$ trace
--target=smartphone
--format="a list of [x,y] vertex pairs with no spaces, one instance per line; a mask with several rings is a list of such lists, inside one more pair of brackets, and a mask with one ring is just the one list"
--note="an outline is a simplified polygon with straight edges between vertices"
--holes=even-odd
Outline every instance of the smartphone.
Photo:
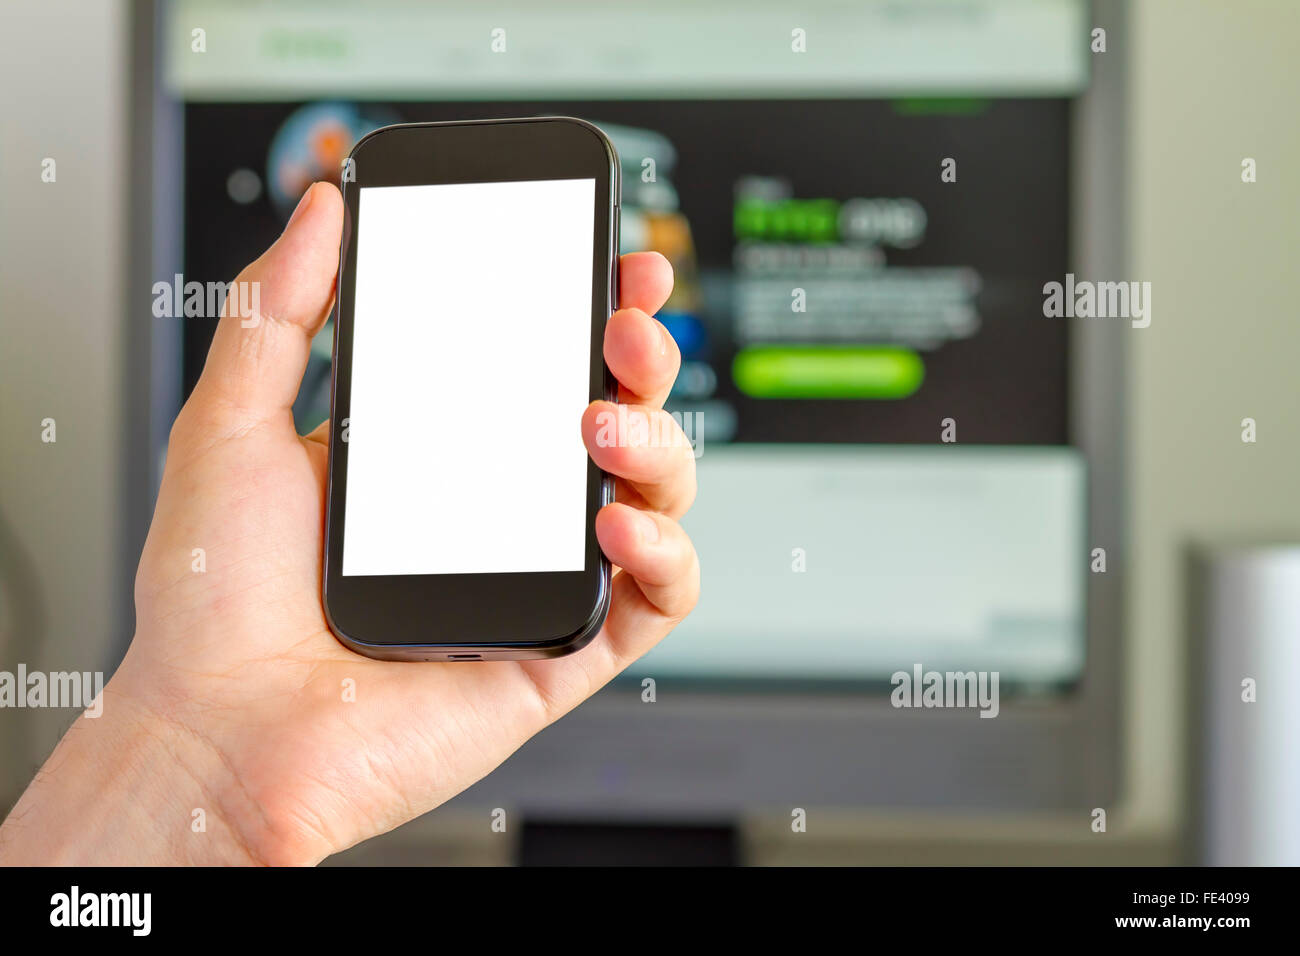
[[414,661],[465,661],[548,658],[576,652],[597,634],[609,606],[611,571],[594,535],[595,513],[613,498],[613,481],[591,461],[580,436],[580,417],[590,400],[615,398],[616,386],[603,361],[604,326],[616,304],[620,177],[618,156],[607,136],[592,123],[565,117],[390,125],[361,138],[344,164],[342,189],[346,212],[335,310],[330,445],[322,597],[329,626],[344,645],[371,658]]

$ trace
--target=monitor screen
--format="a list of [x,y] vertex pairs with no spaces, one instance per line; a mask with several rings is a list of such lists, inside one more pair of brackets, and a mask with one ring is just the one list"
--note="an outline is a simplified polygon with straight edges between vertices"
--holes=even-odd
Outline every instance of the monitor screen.
[[[683,33],[680,11],[647,11],[633,29],[611,12],[542,25],[525,6],[514,11],[510,37],[489,38],[470,14],[409,12],[409,52],[371,17],[339,8],[305,32],[268,11],[254,19],[228,7],[187,0],[206,17],[210,53],[171,59],[168,83],[183,106],[184,271],[201,280],[230,278],[276,236],[309,182],[333,178],[355,139],[387,123],[558,114],[589,119],[610,134],[622,161],[621,251],[656,249],[673,263],[677,286],[658,316],[682,350],[683,368],[667,404],[693,443],[701,492],[685,523],[701,555],[703,589],[697,610],[629,674],[731,681],[883,682],[914,665],[1001,671],[1003,684],[1068,685],[1082,672],[1085,643],[1087,469],[1071,429],[1069,336],[1065,322],[1044,316],[1043,287],[1068,273],[1070,102],[1087,81],[1080,2],[1041,3],[1038,18],[971,18],[942,4],[907,14],[887,3],[808,13],[805,40],[820,43],[816,59],[798,59],[799,48],[787,22],[759,11],[740,24],[695,17]],[[294,412],[305,431],[328,416],[330,328],[320,335]],[[211,336],[210,324],[195,319],[184,326],[184,387],[193,386]],[[402,367],[431,368],[437,356],[425,345],[402,357]],[[836,43],[847,18],[871,51]],[[742,57],[715,33],[747,29]],[[519,54],[491,59],[478,47],[490,39]],[[175,18],[173,47],[184,50],[189,19]]]

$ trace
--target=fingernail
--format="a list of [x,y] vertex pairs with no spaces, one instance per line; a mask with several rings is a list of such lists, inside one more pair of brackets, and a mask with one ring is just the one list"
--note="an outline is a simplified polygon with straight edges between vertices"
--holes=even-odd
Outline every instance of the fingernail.
[[661,355],[666,355],[669,351],[669,347],[671,343],[671,335],[664,324],[657,320],[655,320],[659,327],[661,334]]
[[651,516],[643,512],[638,512],[639,521],[641,528],[641,535],[643,542],[650,544],[657,543],[660,538],[660,533],[658,524]]
[[286,226],[286,230],[311,203],[315,184],[313,183],[306,191],[300,199]]

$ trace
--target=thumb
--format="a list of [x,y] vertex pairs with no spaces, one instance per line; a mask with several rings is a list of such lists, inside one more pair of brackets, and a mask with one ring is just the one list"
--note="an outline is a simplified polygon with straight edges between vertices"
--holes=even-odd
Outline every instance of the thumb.
[[310,341],[325,321],[332,304],[338,266],[344,204],[337,189],[329,183],[315,183],[306,191],[282,235],[269,249],[240,273],[226,300],[208,356],[192,400],[238,410],[247,422],[260,421],[293,406],[309,358]]

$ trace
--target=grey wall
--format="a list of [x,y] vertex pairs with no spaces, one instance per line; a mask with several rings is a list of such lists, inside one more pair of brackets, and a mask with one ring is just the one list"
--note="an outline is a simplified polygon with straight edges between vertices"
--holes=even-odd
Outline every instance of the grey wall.
[[[1295,67],[1294,41],[1300,30],[1300,6],[1287,0],[1254,0],[1227,4],[1210,0],[1144,0],[1133,5],[1129,153],[1132,275],[1153,284],[1153,324],[1134,334],[1130,370],[1130,486],[1129,671],[1131,815],[1145,826],[1172,826],[1183,821],[1187,806],[1184,784],[1189,726],[1182,700],[1187,647],[1185,551],[1192,541],[1300,540],[1300,373],[1300,325],[1294,283],[1300,240],[1300,125],[1296,121],[1300,74]],[[1247,416],[1258,420],[1258,443],[1242,444],[1240,422]],[[1241,183],[1242,158],[1258,160],[1258,183]]]

